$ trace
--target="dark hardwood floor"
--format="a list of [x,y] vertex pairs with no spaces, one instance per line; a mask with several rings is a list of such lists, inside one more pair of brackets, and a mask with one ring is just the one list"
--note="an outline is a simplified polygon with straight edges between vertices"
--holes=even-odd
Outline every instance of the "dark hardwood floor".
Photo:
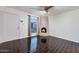
[[[34,37],[37,37],[37,42],[36,42],[37,45],[35,45],[36,46],[35,51],[31,51],[31,52],[33,52],[33,53],[79,53],[79,43],[73,42],[72,41],[64,40],[65,39],[57,38],[57,37],[52,37],[52,36],[34,36]],[[30,50],[32,49],[30,46],[31,46],[31,39],[33,39],[33,37],[25,38],[24,39],[18,39],[18,40],[8,41],[8,42],[5,42],[0,44],[0,53],[30,53]],[[34,49],[34,48],[33,49]]]

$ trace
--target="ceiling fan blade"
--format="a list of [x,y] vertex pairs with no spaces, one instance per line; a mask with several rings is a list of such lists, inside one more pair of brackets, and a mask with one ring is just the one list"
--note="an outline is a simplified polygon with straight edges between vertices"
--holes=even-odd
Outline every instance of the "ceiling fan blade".
[[48,12],[49,9],[55,6],[47,6],[43,9]]

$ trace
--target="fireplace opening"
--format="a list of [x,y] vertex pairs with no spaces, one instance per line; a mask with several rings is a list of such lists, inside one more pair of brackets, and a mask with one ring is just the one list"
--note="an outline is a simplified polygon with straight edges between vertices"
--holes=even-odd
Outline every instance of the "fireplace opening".
[[42,34],[43,33],[47,33],[47,29],[44,27],[42,28],[41,29]]

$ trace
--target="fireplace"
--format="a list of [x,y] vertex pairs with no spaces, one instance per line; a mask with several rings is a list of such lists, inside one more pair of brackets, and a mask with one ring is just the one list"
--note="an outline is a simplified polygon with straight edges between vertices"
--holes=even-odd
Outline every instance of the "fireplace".
[[47,29],[44,27],[42,27],[41,30],[42,33],[47,33]]

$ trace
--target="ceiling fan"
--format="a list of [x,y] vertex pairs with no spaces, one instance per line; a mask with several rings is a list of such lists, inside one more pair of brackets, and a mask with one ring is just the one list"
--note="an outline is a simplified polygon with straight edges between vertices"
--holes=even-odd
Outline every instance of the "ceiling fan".
[[49,12],[47,11],[53,7],[55,6],[45,6],[44,9],[46,12]]
[[42,12],[43,13],[46,15],[50,14],[49,12],[49,8],[50,9],[55,6],[41,6]]

